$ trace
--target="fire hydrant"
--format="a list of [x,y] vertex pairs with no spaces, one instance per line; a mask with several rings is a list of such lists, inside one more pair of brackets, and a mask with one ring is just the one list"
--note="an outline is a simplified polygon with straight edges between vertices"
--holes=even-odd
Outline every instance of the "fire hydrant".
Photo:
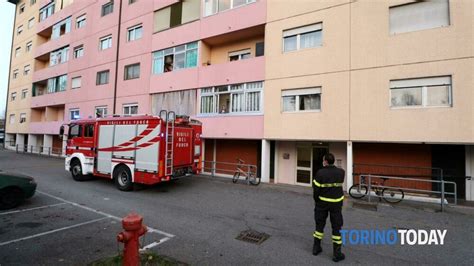
[[124,243],[123,262],[122,260],[124,266],[135,266],[139,265],[139,238],[147,232],[147,227],[142,224],[143,220],[143,217],[137,214],[130,214],[122,219],[122,225],[125,232],[122,232],[117,235],[117,241]]

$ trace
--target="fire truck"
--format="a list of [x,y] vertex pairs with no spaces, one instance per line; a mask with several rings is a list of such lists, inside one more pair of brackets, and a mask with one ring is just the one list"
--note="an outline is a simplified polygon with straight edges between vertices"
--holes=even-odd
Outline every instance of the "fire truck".
[[[158,116],[143,115],[135,116],[116,116],[85,120],[76,120],[67,125],[67,141],[65,165],[65,169],[70,172],[75,181],[85,181],[94,176],[113,179],[118,189],[124,191],[132,190],[134,183],[150,185],[179,178],[188,175],[201,173],[201,159],[202,143],[201,139],[202,125],[199,121],[191,119],[187,116],[178,116],[172,111],[168,112],[163,109]],[[64,136],[65,130],[64,124],[60,130],[60,135]]]

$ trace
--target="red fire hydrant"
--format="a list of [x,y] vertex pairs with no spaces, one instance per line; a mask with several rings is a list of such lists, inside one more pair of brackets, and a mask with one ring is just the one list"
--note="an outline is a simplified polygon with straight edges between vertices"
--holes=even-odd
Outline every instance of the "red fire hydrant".
[[122,232],[117,235],[117,241],[124,243],[123,262],[124,266],[139,266],[139,238],[147,232],[147,227],[141,223],[143,222],[143,217],[137,214],[130,214],[122,219],[122,225],[125,232]]

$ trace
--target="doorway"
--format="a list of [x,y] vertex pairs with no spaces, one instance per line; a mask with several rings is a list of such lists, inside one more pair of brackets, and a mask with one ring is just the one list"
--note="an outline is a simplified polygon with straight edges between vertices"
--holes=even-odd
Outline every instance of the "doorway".
[[306,186],[311,186],[313,178],[314,178],[318,170],[322,168],[323,156],[328,153],[328,146],[323,146],[302,145],[297,147],[297,159],[296,180],[296,184]]

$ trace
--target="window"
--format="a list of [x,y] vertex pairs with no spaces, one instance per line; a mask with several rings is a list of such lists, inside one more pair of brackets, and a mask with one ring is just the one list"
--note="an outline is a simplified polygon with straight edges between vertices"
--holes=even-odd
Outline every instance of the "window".
[[40,22],[51,16],[53,13],[54,15],[55,3],[53,0],[52,2],[39,10],[40,16]]
[[244,50],[232,52],[229,53],[229,61],[236,61],[250,58],[251,56],[251,51],[250,49],[246,49]]
[[125,66],[124,75],[125,75],[124,79],[126,80],[135,79],[140,77],[140,65],[138,62],[137,64],[133,64],[131,65]]
[[36,2],[36,0],[30,0],[30,6],[35,4]]
[[75,77],[71,79],[71,87],[72,89],[76,89],[81,87],[81,76],[77,77]]
[[52,29],[52,33],[51,37],[52,39],[56,39],[70,32],[71,28],[71,17],[68,17],[68,18],[54,25]]
[[282,90],[282,112],[290,112],[313,111],[321,111],[321,90],[320,86],[315,88],[294,89],[288,90]]
[[[75,137],[79,137],[82,136],[82,125],[74,124],[73,124],[69,126],[68,139],[71,139]],[[77,116],[73,116],[76,117],[78,117],[73,119],[70,112],[70,120],[74,120],[79,119],[79,109],[73,109],[69,111],[72,112],[78,111],[77,112]]]
[[16,79],[17,78],[19,74],[19,70],[17,69],[16,68],[13,72],[13,79]]
[[32,18],[28,21],[28,29],[30,29],[34,26],[35,18],[34,17]]
[[32,48],[32,41],[31,41],[27,43],[26,46],[26,52],[30,52]]
[[204,16],[207,16],[230,9],[242,6],[251,3],[255,2],[255,0],[204,0]]
[[17,29],[17,35],[20,35],[22,33],[23,29],[23,25],[20,25]]
[[15,57],[18,57],[20,55],[21,51],[21,47],[17,47],[15,50]]
[[22,91],[21,98],[24,99],[26,98],[28,93],[28,89],[23,89]]
[[109,75],[110,71],[108,70],[104,71],[102,71],[97,73],[96,84],[97,85],[101,85],[108,84],[109,82]]
[[11,114],[9,118],[9,122],[10,124],[14,124],[15,122],[15,115],[13,114]]
[[162,9],[158,10],[154,12],[154,30],[155,32],[164,30],[184,24],[193,21],[200,19],[200,0],[188,0],[186,1],[179,1],[179,2]]
[[82,44],[81,46],[75,47],[73,53],[74,58],[79,58],[83,56],[84,54],[84,50]]
[[254,82],[252,83],[248,83],[232,85],[220,86],[209,88],[205,88],[201,89],[200,104],[200,114],[217,114],[240,113],[260,113],[262,109],[262,104],[263,82]]
[[322,46],[322,23],[319,23],[311,25],[283,31],[283,51],[286,52],[292,51],[309,48]]
[[390,33],[394,34],[417,31],[422,30],[448,26],[450,25],[449,8],[449,0],[438,0],[436,1],[418,1],[402,5],[390,7],[389,12]]
[[84,27],[86,24],[86,14],[82,15],[76,18],[76,28],[78,29]]
[[107,15],[113,12],[113,1],[110,2],[103,5],[101,11],[101,15],[102,17]]
[[128,4],[132,4],[138,1],[136,0],[128,0]]
[[143,30],[142,25],[137,25],[130,28],[128,28],[127,33],[127,41],[132,41],[136,40],[141,39],[143,34]]
[[68,61],[69,59],[69,47],[67,46],[60,49],[54,51],[50,53],[50,66],[54,66],[55,65],[64,63]]
[[79,109],[70,109],[70,120],[78,120],[80,117]]
[[28,75],[30,73],[31,69],[30,65],[25,65],[24,68],[24,76]]
[[107,106],[97,106],[99,107],[95,107],[95,117],[98,118],[106,117],[107,115]]
[[451,76],[444,76],[440,77],[434,77],[399,80],[394,80],[390,81],[390,91],[391,107],[394,108],[419,107],[452,107],[452,95]]
[[183,115],[192,116],[196,115],[197,96],[197,92],[196,88],[191,90],[185,90],[168,92],[152,94],[151,96],[152,106],[152,114],[159,114],[161,110],[171,110],[175,111],[175,113]]
[[164,72],[168,72],[185,68],[197,67],[198,53],[198,46],[197,42],[191,43],[163,50],[157,51],[153,53],[153,74],[159,74]]
[[134,115],[138,114],[138,104],[125,104],[127,105],[123,105],[123,114],[126,115]]
[[25,10],[25,4],[22,4],[19,8],[19,14],[22,14]]
[[19,123],[25,123],[26,121],[26,113],[21,113],[20,115],[20,119]]
[[84,137],[88,137],[90,138],[94,136],[94,124],[88,124],[84,126]]
[[66,90],[67,82],[67,75],[63,75],[61,76],[55,77],[47,80],[47,92],[50,93],[54,93],[64,91]]
[[16,98],[17,93],[16,92],[12,92],[11,95],[11,99],[9,100],[14,101],[16,100]]
[[99,49],[102,50],[108,49],[112,47],[112,36],[110,35],[101,38],[99,44]]

